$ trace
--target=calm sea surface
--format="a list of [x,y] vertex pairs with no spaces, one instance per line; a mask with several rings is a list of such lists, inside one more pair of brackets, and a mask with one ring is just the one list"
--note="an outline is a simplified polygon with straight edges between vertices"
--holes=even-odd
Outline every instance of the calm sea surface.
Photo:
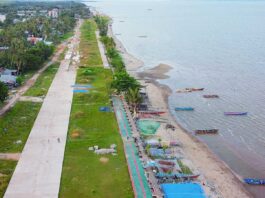
[[[214,152],[232,168],[234,172],[243,177],[265,177],[265,1],[215,1],[189,0],[185,1],[171,0],[150,1],[120,0],[104,0],[86,3],[111,16],[114,20],[113,29],[126,48],[131,54],[145,62],[145,68],[150,68],[162,63],[170,64],[174,69],[169,72],[170,78],[160,82],[169,86],[174,91],[169,100],[169,105],[172,113],[180,124],[190,132],[196,129],[215,128],[220,129],[220,135],[201,138]],[[181,89],[187,87],[204,87],[205,91],[201,93],[193,93],[183,94],[175,93],[175,89]],[[248,116],[236,117],[227,117],[222,114],[226,111],[245,111],[249,112]],[[175,106],[190,106],[195,108],[195,112],[174,112]],[[218,94],[221,99],[203,99],[202,94]],[[249,189],[258,197],[262,197],[260,192],[262,187]],[[138,36],[148,36],[143,38]]]

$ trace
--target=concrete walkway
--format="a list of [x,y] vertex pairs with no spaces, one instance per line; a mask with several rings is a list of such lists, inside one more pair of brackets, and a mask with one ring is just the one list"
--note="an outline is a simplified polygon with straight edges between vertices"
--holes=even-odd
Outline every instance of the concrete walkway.
[[118,123],[124,146],[128,168],[134,192],[135,198],[150,198],[152,197],[152,193],[149,186],[143,167],[138,155],[135,153],[137,153],[137,149],[133,140],[133,137],[132,130],[129,124],[122,101],[117,97],[112,97],[114,109]]
[[96,35],[98,46],[101,56],[104,68],[110,68],[110,66],[105,52],[105,48],[103,44],[100,39],[100,36],[99,31],[94,32],[96,33]]
[[[66,140],[72,101],[73,95],[73,91],[71,87],[75,82],[76,73],[76,69],[72,67],[69,67],[71,60],[63,60],[55,77],[32,129],[14,173],[4,196],[6,198],[54,198],[58,197],[59,191],[62,168]],[[77,41],[80,35],[79,29],[80,27],[80,23],[76,30],[76,34],[72,41],[70,52],[71,54],[79,47]]]

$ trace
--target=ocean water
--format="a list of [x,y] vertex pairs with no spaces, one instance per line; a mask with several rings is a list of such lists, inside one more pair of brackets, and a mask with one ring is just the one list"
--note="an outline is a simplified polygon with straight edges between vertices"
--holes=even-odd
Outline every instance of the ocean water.
[[[86,2],[86,4],[94,7],[98,10],[107,14],[113,18],[113,31],[131,54],[145,63],[144,69],[154,67],[161,63],[168,64],[174,68],[167,74],[171,77],[160,82],[169,86],[174,91],[169,98],[169,104],[172,113],[178,122],[190,132],[196,129],[217,128],[221,131],[218,136],[200,137],[209,147],[218,156],[230,166],[233,171],[241,177],[265,177],[265,1],[246,1],[236,0],[232,1],[200,0],[118,0],[100,0],[92,2]],[[183,94],[177,93],[174,90],[186,87],[204,87],[206,91]],[[224,111],[247,111],[249,116],[230,117],[224,116]],[[191,106],[195,108],[195,112],[174,112],[175,106]],[[248,188],[257,197],[264,197],[265,191],[264,187]],[[205,94],[218,94],[220,99],[206,99],[201,96]],[[138,36],[146,36],[145,38]]]

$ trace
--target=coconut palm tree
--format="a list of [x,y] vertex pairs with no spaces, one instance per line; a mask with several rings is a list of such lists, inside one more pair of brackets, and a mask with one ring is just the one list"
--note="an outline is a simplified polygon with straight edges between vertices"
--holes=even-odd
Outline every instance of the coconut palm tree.
[[137,112],[137,109],[138,105],[142,102],[142,98],[139,92],[139,88],[129,88],[127,92],[126,93],[126,98],[129,104],[132,108],[134,113],[135,116]]

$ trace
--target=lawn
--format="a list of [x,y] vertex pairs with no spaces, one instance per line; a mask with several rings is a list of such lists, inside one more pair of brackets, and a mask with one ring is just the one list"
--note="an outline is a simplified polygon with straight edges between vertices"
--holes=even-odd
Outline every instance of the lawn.
[[102,67],[102,63],[101,56],[99,51],[95,33],[96,29],[96,24],[94,21],[90,20],[86,20],[81,28],[81,34],[80,51],[81,59],[80,61],[80,65],[89,66],[97,66]]
[[[118,130],[118,126],[113,112],[104,113],[99,111],[100,106],[110,106],[110,84],[112,80],[112,75],[111,71],[102,67],[91,67],[101,65],[101,60],[94,60],[92,61],[87,61],[84,67],[78,69],[77,79],[77,83],[84,84],[91,84],[93,87],[88,94],[78,93],[74,95],[71,114],[64,160],[61,182],[60,195],[59,197],[64,198],[79,197],[116,198],[120,197],[125,198],[134,197],[123,148],[123,144]],[[109,148],[111,144],[117,144],[117,155],[96,155],[93,151],[89,151],[88,147],[97,145],[102,148]],[[82,37],[87,34],[91,38],[95,39],[94,35],[94,23],[90,22],[86,22],[82,29]],[[92,45],[88,45],[85,51],[89,51]],[[101,162],[103,156],[106,161]],[[92,33],[87,33],[87,31],[92,31]],[[83,31],[87,27],[86,32]],[[93,28],[90,27],[93,23]],[[90,41],[94,43],[96,41]],[[84,50],[84,48],[79,49]]]
[[67,33],[62,35],[60,38],[60,42],[62,42],[68,39],[73,36],[74,36],[74,32],[72,31],[71,31]]
[[33,96],[37,97],[44,96],[46,95],[50,86],[57,71],[59,67],[60,63],[54,63],[45,70],[39,77],[35,83],[24,95],[27,96]]
[[3,197],[5,190],[6,189],[9,182],[11,178],[13,172],[16,166],[17,162],[15,161],[0,160],[0,168],[1,172],[0,179],[0,197]]
[[[0,152],[4,153],[15,152],[13,153],[21,152],[23,149],[35,120],[40,109],[41,105],[40,103],[24,102],[18,102],[13,108],[2,117],[0,117],[0,140],[1,138],[0,145]],[[14,170],[16,166],[16,162],[0,160],[0,173],[6,175],[0,178],[0,196],[1,198],[5,191]]]

